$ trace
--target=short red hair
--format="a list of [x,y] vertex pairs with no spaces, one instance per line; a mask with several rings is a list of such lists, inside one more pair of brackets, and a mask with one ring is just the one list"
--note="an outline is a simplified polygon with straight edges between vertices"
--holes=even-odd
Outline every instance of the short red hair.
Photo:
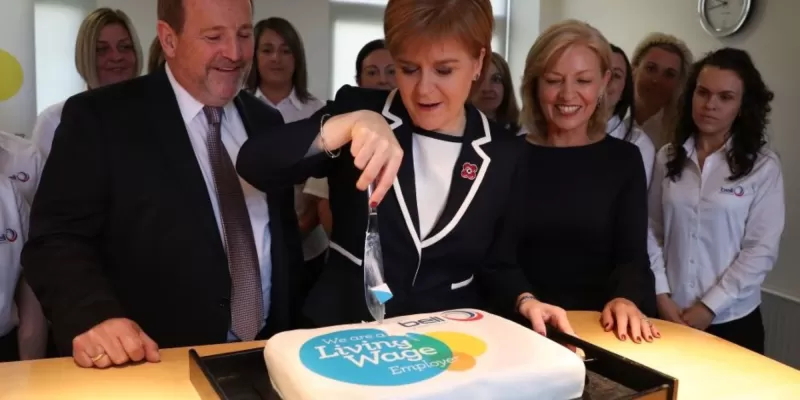
[[479,58],[482,49],[485,49],[482,71],[486,71],[492,60],[491,44],[494,27],[493,9],[490,0],[389,0],[384,13],[384,31],[386,47],[393,56],[400,54],[406,46],[414,43],[431,42],[445,38],[454,38],[460,41],[474,57]]

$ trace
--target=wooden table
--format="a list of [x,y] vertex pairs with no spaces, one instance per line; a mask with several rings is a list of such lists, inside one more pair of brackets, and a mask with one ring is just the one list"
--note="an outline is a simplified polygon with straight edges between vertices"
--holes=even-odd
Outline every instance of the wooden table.
[[[663,337],[654,343],[636,344],[617,340],[613,334],[602,331],[599,322],[599,314],[594,312],[570,312],[569,317],[579,336],[585,340],[677,378],[679,382],[678,399],[751,399],[766,400],[800,399],[800,371],[794,369],[702,332],[663,321],[657,322]],[[79,368],[68,358],[0,364],[0,400],[52,400],[131,399],[166,400],[199,399],[188,377],[188,352],[186,348],[163,350],[160,364],[144,364],[100,370]],[[263,342],[242,343],[195,347],[203,355],[263,347]]]

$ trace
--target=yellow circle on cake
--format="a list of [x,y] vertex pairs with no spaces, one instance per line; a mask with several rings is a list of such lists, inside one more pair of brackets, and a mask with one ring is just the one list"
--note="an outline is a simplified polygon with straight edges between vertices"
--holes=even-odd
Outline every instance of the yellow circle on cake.
[[15,57],[6,51],[0,49],[0,101],[4,101],[9,99],[16,95],[22,86],[24,74],[22,67]]
[[447,345],[453,353],[464,353],[476,357],[482,355],[487,349],[486,343],[482,340],[474,336],[464,333],[447,331],[428,332],[425,336],[429,336],[439,340]]

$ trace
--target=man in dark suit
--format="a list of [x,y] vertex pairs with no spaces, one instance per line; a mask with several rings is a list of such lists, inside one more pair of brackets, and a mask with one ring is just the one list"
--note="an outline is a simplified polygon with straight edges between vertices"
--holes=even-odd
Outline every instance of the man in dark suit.
[[158,72],[123,83],[80,94],[67,101],[32,209],[30,239],[23,252],[24,272],[51,321],[56,344],[61,353],[71,353],[78,365],[102,367],[139,360],[158,361],[158,347],[174,347],[263,338],[293,327],[299,301],[293,293],[303,261],[291,186],[276,186],[259,191],[237,177],[234,167],[239,148],[249,135],[264,134],[283,122],[279,113],[240,89],[254,54],[251,2],[247,0],[158,0],[158,33],[167,63]]

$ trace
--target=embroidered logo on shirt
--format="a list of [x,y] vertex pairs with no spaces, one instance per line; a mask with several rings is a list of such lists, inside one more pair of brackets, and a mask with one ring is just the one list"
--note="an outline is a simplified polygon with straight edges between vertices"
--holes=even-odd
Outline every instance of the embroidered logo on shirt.
[[719,192],[726,194],[732,194],[738,197],[740,197],[744,195],[744,188],[741,186],[735,186],[737,187],[729,188],[721,187]]
[[18,237],[18,235],[16,231],[10,228],[5,230],[3,234],[0,234],[0,244],[5,243],[12,243],[16,241]]
[[462,167],[461,173],[461,177],[467,179],[471,180],[475,180],[478,170],[478,166],[474,164],[467,162],[465,162]]
[[27,173],[22,171],[10,176],[9,178],[20,182],[26,182],[30,179],[30,175]]

